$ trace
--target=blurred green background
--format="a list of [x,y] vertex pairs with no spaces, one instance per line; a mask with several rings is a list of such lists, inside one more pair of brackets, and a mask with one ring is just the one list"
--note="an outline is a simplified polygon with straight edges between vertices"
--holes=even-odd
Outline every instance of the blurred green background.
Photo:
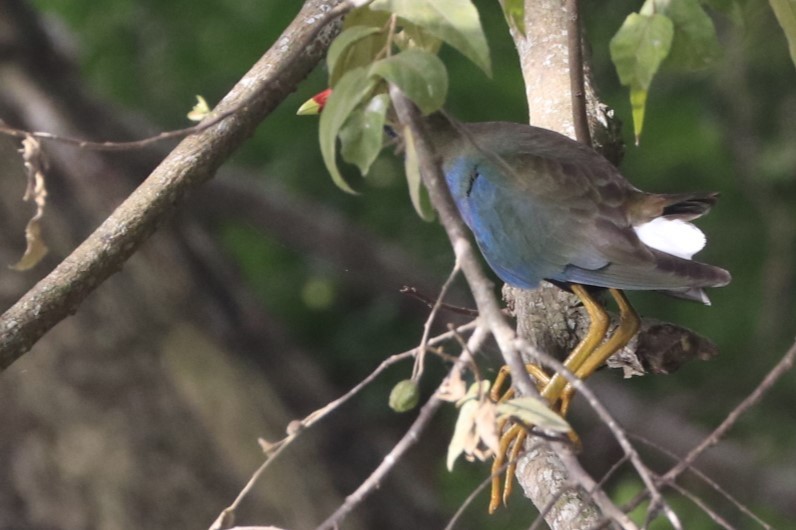
[[[671,376],[634,379],[621,383],[650,403],[666,403],[688,421],[711,429],[748,393],[791,343],[796,329],[794,318],[796,239],[796,72],[787,51],[787,45],[766,2],[742,1],[743,27],[718,14],[715,18],[724,55],[708,70],[681,75],[663,71],[652,86],[641,147],[632,146],[630,126],[623,127],[628,148],[621,170],[634,184],[647,191],[719,190],[723,195],[716,209],[699,223],[710,239],[700,258],[731,270],[733,284],[711,292],[712,308],[649,294],[630,295],[641,314],[680,323],[714,339],[722,354],[711,362],[694,362]],[[183,127],[196,93],[216,103],[276,38],[298,10],[299,2],[268,0],[104,0],[36,0],[72,44],[84,75],[96,92],[126,111],[166,129]],[[415,346],[422,332],[423,307],[406,311],[407,300],[389,285],[379,292],[366,292],[333,263],[292,251],[274,235],[232,220],[218,226],[217,235],[237,258],[254,292],[273,315],[285,322],[295,340],[311,352],[338,389],[350,388],[386,356]],[[335,188],[324,169],[318,149],[316,120],[294,116],[298,105],[326,86],[325,72],[320,68],[272,114],[230,164],[244,167],[345,215],[347,220],[398,246],[440,285],[451,265],[452,255],[439,225],[420,222],[409,204],[400,161],[385,151],[366,181],[360,183],[361,196],[347,195]],[[524,90],[515,52],[496,2],[479,1],[479,7],[491,48],[495,76],[490,80],[450,48],[442,51],[452,79],[448,109],[462,120],[527,120]],[[794,465],[796,387],[790,374],[730,434],[762,466]],[[639,2],[614,0],[582,3],[596,82],[602,97],[624,123],[630,123],[629,105],[608,58],[608,41],[628,13],[639,8]],[[485,475],[486,466],[460,462],[451,475],[444,470],[444,440],[440,440],[435,472],[450,513]],[[390,384],[409,375],[405,365],[359,399],[355,407],[361,421],[405,425],[407,418],[397,418],[385,406]],[[469,510],[467,528],[526,528],[530,510],[518,498],[510,509],[488,520],[479,505]],[[751,494],[743,500],[778,527],[786,528],[791,515]],[[712,528],[716,525],[691,504],[682,503],[687,528]],[[635,482],[629,475],[611,482],[612,493],[627,497]],[[744,529],[756,526],[730,508],[728,518]],[[454,412],[448,410],[436,434],[448,433]],[[619,380],[618,373],[598,376]],[[654,408],[649,411],[649,421],[656,421]]]

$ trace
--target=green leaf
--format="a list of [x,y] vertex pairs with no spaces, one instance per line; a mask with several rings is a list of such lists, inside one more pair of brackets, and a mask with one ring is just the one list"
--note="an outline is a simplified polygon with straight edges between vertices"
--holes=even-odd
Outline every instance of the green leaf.
[[407,21],[403,21],[401,31],[395,35],[394,41],[400,50],[415,49],[420,49],[436,55],[441,47],[442,41],[424,29]]
[[673,24],[669,18],[660,14],[644,15],[633,13],[628,16],[620,29],[610,42],[610,53],[621,82],[625,86],[637,86],[644,89],[648,89],[655,74],[670,50],[674,33]]
[[339,132],[341,143],[341,155],[347,162],[357,165],[363,176],[367,174],[370,167],[377,157],[382,148],[384,136],[383,129],[387,110],[389,106],[389,96],[385,94],[380,94],[373,97],[364,108],[354,110],[345,122]]
[[796,66],[796,0],[769,0],[771,6],[777,19],[785,34],[789,45],[789,49],[792,60]]
[[673,23],[668,17],[658,14],[639,14],[633,13],[628,16],[620,29],[610,42],[610,53],[622,84],[631,88],[631,103],[633,107],[634,127],[637,143],[643,126],[644,111],[646,96],[652,81],[662,62],[669,53],[674,33]]
[[351,113],[371,92],[377,81],[373,76],[367,75],[366,68],[358,68],[349,71],[339,80],[335,89],[330,95],[320,116],[319,133],[320,147],[324,162],[335,184],[343,190],[349,193],[356,193],[345,180],[340,173],[336,163],[336,138],[340,129]]
[[744,27],[743,9],[738,0],[703,0],[703,3],[709,6],[714,10],[727,16],[733,23],[742,28]]
[[386,41],[386,36],[382,34],[379,38],[366,38],[382,32],[380,28],[365,26],[353,26],[343,31],[332,43],[328,51],[326,60],[330,81],[330,86],[334,87],[339,78],[347,71],[370,63],[384,46]]
[[648,91],[643,89],[631,87],[630,90],[630,96],[631,108],[634,125],[635,142],[637,146],[642,132],[645,113],[645,107],[647,99]]
[[535,425],[543,429],[558,432],[568,432],[572,429],[567,422],[558,414],[552,410],[540,399],[535,397],[526,396],[508,400],[497,405],[497,411],[500,418],[510,417],[518,419],[522,422],[529,425]]
[[502,7],[506,20],[510,27],[514,28],[523,36],[525,36],[524,13],[524,8],[525,4],[524,0],[502,0]]
[[366,6],[366,7],[357,8],[347,14],[344,20],[343,27],[346,29],[355,26],[369,26],[378,28],[382,28],[386,27],[391,15],[392,14],[381,11],[375,11]]
[[368,7],[375,11],[384,11],[392,13],[403,19],[423,28],[433,35],[451,45],[482,69],[487,75],[491,76],[491,66],[488,46],[477,10],[470,0],[376,0]]
[[411,201],[420,218],[426,221],[432,221],[434,218],[434,211],[427,191],[421,177],[420,169],[415,147],[415,141],[410,129],[404,126],[403,134],[405,155],[404,159],[405,169],[409,191]]
[[408,98],[416,104],[423,114],[428,114],[440,109],[444,103],[447,94],[448,82],[447,72],[443,63],[437,56],[421,50],[410,49],[373,63],[369,72],[371,76],[378,76],[398,86]]
[[656,0],[656,11],[670,19],[674,26],[674,35],[670,52],[667,58],[667,64],[679,69],[694,70],[706,67],[719,57],[721,52],[713,23],[711,19],[697,0]]

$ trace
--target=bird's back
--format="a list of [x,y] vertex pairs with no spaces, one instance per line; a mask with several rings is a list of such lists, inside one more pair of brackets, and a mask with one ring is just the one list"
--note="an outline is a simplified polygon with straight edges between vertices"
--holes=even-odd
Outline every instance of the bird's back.
[[[639,239],[636,226],[660,216],[665,218],[666,198],[671,197],[644,193],[632,186],[612,164],[590,148],[552,131],[521,124],[502,122],[462,124],[436,114],[428,121],[451,193],[465,221],[473,232],[485,258],[501,279],[515,286],[532,289],[543,279],[625,289],[673,290],[706,301],[698,288],[729,283],[729,274],[724,270],[655,250]],[[693,199],[692,195],[684,195],[682,200]],[[696,215],[706,212],[709,204]]]

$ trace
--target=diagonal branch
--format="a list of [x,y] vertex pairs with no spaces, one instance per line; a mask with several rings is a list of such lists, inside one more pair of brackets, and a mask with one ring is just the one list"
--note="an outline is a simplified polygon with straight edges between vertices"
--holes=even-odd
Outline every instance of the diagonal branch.
[[253,132],[257,126],[294,88],[316,66],[339,27],[334,22],[352,6],[351,2],[341,3],[337,0],[308,0],[277,42],[252,68],[229,93],[207,119],[237,108],[245,109],[211,128],[183,140],[115,212],[68,257],[0,317],[0,369],[4,369],[29,350],[38,339],[64,318],[75,311],[81,302],[99,285],[120,268],[123,264],[149,237],[187,191],[192,190],[211,178],[217,169]]

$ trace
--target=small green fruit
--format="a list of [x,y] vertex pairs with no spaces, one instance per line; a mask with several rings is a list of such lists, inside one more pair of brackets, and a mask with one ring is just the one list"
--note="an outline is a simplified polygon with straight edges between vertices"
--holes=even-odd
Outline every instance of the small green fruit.
[[389,401],[390,408],[397,412],[405,412],[413,409],[417,406],[419,399],[419,389],[417,383],[409,378],[401,381],[394,386],[390,394]]

